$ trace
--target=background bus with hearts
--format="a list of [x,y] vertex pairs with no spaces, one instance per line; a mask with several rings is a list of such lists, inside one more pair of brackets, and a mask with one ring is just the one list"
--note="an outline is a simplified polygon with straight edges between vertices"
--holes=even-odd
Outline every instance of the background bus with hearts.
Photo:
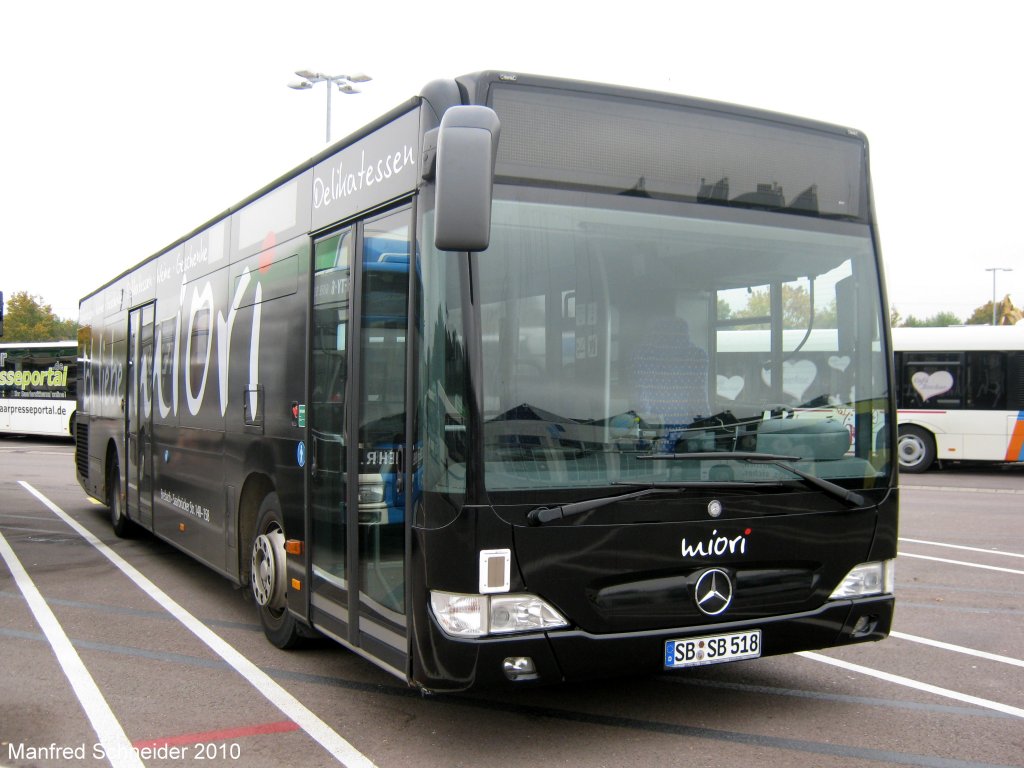
[[940,461],[1024,462],[1024,326],[965,326],[940,328],[897,328],[892,330],[894,353],[898,415],[898,452],[900,469],[904,472],[923,472]]

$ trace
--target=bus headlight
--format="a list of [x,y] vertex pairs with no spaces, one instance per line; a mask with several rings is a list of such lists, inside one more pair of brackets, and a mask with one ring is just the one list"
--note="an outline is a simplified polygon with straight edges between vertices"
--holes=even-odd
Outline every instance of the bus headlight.
[[490,597],[490,630],[491,634],[523,632],[564,627],[569,624],[564,617],[545,601],[533,595],[525,594],[496,596]]
[[481,637],[487,633],[487,610],[488,600],[487,596],[458,594],[431,591],[431,607],[435,617],[444,632],[455,637]]
[[894,593],[895,583],[895,560],[889,560],[859,564],[848,573],[831,594],[829,599],[838,599]]
[[528,594],[473,595],[431,591],[431,607],[435,617],[444,632],[455,637],[481,637],[492,634],[506,634],[553,629],[568,626],[567,620],[547,602],[536,596]]

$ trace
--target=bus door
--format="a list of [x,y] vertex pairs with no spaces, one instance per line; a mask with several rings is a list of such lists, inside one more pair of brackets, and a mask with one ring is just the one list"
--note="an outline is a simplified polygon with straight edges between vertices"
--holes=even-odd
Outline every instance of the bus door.
[[154,339],[154,306],[152,303],[129,311],[127,401],[125,407],[127,465],[126,470],[127,503],[133,518],[147,529],[152,529],[152,426]]
[[405,599],[406,534],[403,459],[407,444],[405,433],[405,379],[410,210],[404,209],[333,232],[315,243],[310,391],[308,408],[312,579],[311,618],[319,628],[374,658],[404,677],[408,653]]

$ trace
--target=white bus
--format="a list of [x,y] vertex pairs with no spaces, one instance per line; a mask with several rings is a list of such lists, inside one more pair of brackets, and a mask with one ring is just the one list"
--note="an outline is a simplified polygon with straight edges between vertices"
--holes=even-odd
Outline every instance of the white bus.
[[19,434],[58,437],[73,437],[76,406],[76,384],[77,340],[51,342],[0,343],[0,434]]
[[896,397],[898,409],[898,453],[901,472],[925,472],[936,460],[1018,462],[1024,461],[1024,326],[966,326],[937,328],[895,328],[892,332],[895,357]]

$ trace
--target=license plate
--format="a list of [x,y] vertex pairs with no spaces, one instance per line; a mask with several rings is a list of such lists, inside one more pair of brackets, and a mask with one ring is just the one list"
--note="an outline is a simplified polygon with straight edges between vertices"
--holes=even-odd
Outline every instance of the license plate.
[[665,647],[665,668],[679,668],[712,664],[761,657],[761,630],[666,641]]

